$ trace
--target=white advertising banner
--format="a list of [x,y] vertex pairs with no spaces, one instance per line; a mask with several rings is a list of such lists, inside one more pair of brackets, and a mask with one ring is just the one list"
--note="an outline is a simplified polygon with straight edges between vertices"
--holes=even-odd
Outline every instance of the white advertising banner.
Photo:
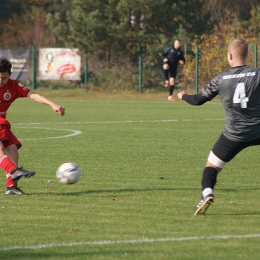
[[41,80],[80,80],[81,58],[78,54],[79,50],[78,49],[56,48],[39,48],[39,57],[38,76],[37,78]]

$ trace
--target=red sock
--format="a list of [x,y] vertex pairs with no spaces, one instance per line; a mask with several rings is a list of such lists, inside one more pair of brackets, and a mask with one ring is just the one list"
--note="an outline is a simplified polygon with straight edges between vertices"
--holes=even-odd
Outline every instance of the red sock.
[[17,167],[7,155],[4,155],[0,157],[0,168],[4,170],[5,172],[10,173],[11,171],[16,169]]
[[11,174],[10,173],[6,173],[6,187],[16,187],[17,185],[17,181],[13,181],[11,177]]
[[6,187],[15,186],[17,186],[17,182],[12,180],[10,172],[16,169],[17,167],[11,160],[7,155],[4,155],[0,157],[0,168],[4,170],[6,173]]

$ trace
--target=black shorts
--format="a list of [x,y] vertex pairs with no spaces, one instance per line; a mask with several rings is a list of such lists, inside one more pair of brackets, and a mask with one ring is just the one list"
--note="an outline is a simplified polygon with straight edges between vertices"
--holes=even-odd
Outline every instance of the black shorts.
[[170,64],[172,63],[167,63],[169,67],[169,71],[168,69],[169,73],[169,77],[171,77],[176,78],[177,72],[177,66],[175,65]]
[[260,145],[260,138],[247,142],[235,142],[228,139],[222,133],[217,141],[213,147],[212,152],[220,159],[225,162],[228,162],[234,158],[239,152],[248,147],[253,146]]
[[169,72],[169,76],[175,78],[176,78],[177,72],[177,68],[176,67],[172,68],[170,66]]

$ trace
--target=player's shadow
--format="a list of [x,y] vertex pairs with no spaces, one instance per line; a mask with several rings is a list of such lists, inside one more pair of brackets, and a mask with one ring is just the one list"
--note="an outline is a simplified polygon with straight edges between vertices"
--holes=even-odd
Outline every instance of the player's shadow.
[[260,214],[260,212],[240,212],[234,213],[235,212],[231,213],[233,212],[228,213],[230,212],[224,213],[208,213],[207,211],[207,215],[204,216],[259,216]]
[[[194,192],[194,194],[199,194],[201,191],[201,189],[197,187],[174,187],[172,188],[138,188],[140,189],[135,188],[113,189],[102,189],[92,190],[80,191],[70,192],[66,191],[62,192],[47,192],[49,193],[41,192],[33,193],[30,195],[64,196],[79,196],[91,194],[104,194],[104,196],[112,198],[118,198],[128,196],[127,192],[128,193],[140,193],[159,191],[165,193],[165,191],[172,192],[176,191],[181,192],[179,191],[188,192]],[[221,212],[213,213],[209,211],[203,216],[199,216],[199,217],[222,216],[260,216],[260,212],[255,211],[249,212],[234,212],[228,210],[225,212]],[[259,191],[260,188],[242,188],[234,189],[222,188],[218,188],[218,192],[219,191],[226,193],[240,193],[243,191],[253,191],[251,190]]]
[[[132,192],[142,192],[161,191],[188,191],[194,191],[194,194],[198,194],[201,192],[201,188],[196,187],[174,187],[172,188],[142,188],[138,189],[134,188],[114,189],[109,189],[89,190],[85,191],[65,192],[58,192],[55,194],[59,195],[70,196],[86,194],[94,194],[109,193],[113,193]],[[218,188],[217,190],[222,192],[231,193],[239,193],[243,191],[251,191],[255,190],[255,191],[259,190],[260,192],[260,188],[246,188],[236,189],[222,188]]]
[[[91,244],[89,246],[86,241],[86,243],[83,247],[88,249],[83,251],[86,252],[81,252],[83,246],[79,244],[75,243],[69,247],[69,245],[65,246],[55,247],[54,243],[54,246],[49,248],[49,251],[43,251],[42,248],[37,249],[33,249],[19,250],[19,254],[16,250],[9,251],[7,250],[1,252],[0,259],[11,259],[15,260],[24,259],[53,259],[53,248],[55,248],[55,258],[60,259],[90,259],[88,258],[95,259],[104,258],[108,257],[112,255],[120,257],[125,254],[125,255],[134,256],[139,255],[144,251],[136,249],[123,249],[117,250],[112,246],[105,250],[95,250]],[[63,253],[64,250],[68,251],[67,248],[71,248],[71,253]]]
[[[42,194],[47,195],[70,196],[74,196],[88,194],[95,194],[110,193],[119,194],[117,193],[132,192],[142,192],[163,191],[161,192],[170,191],[185,191],[183,192],[190,191],[188,192],[194,191],[194,194],[200,194],[201,190],[201,188],[197,187],[174,187],[172,188],[138,188],[108,189],[87,190],[79,190],[71,192],[67,191],[61,192],[47,192],[49,193],[41,192],[37,192],[29,194],[31,195],[40,195]],[[218,188],[215,190],[228,193],[239,193],[243,191],[251,191],[255,190],[256,191],[260,191],[260,187],[258,188],[241,188],[236,189],[222,188]]]
[[[94,194],[111,193],[116,194],[121,193],[121,194],[125,192],[127,193],[132,192],[144,192],[163,191],[161,192],[170,191],[181,191],[179,190],[188,191],[186,190],[190,191],[192,190],[197,191],[201,191],[201,189],[199,188],[146,188],[140,189],[130,188],[126,188],[124,189],[105,189],[81,191],[69,192],[54,192],[58,195],[71,196],[87,194]],[[54,193],[53,191],[51,194],[55,194]]]

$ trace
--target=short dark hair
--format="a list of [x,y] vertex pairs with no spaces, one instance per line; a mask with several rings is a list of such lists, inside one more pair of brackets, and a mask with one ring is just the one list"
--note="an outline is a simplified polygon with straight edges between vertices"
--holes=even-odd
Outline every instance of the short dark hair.
[[11,75],[11,71],[12,65],[10,61],[5,58],[0,58],[0,73],[4,73],[6,72],[10,75]]

